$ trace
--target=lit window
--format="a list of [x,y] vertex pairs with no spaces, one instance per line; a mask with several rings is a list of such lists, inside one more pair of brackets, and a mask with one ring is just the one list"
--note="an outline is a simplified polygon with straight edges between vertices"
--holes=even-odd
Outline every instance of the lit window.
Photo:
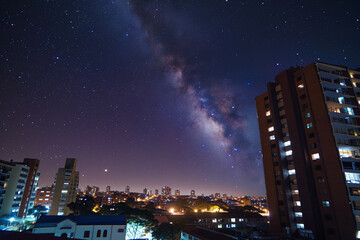
[[245,220],[243,218],[239,218],[239,222],[243,222]]
[[320,157],[319,153],[314,153],[316,154],[312,154],[312,160],[316,160],[321,158]]
[[292,154],[292,150],[289,150],[285,152],[286,157],[287,156],[291,156]]
[[289,175],[293,175],[296,174],[296,173],[295,169],[290,169],[292,170],[288,170]]
[[304,229],[304,224],[301,223],[297,223],[297,228],[300,229]]
[[270,140],[275,140],[275,136],[273,135],[271,135],[270,138]]
[[69,191],[65,190],[62,190],[61,193],[67,193]]
[[294,204],[294,206],[301,206],[301,202],[299,201],[295,201]]
[[212,222],[215,223],[217,222],[217,219],[212,219]]
[[299,84],[298,87],[299,88],[301,89],[305,87],[304,86],[303,84]]
[[302,212],[295,212],[295,217],[302,217],[302,215],[303,217]]
[[270,110],[269,112],[268,110],[266,113],[266,116],[270,116],[271,114]]
[[339,149],[339,154],[341,158],[350,157],[352,157],[352,151],[350,150]]
[[343,97],[338,97],[338,101],[340,104],[344,104],[345,102],[345,98]]
[[311,128],[312,127],[312,123],[307,123],[306,126],[306,128]]
[[285,142],[284,143],[285,148],[286,147],[291,145],[291,141],[287,141]]
[[306,118],[310,118],[311,114],[310,116],[310,113],[307,113],[303,116]]
[[236,224],[231,224],[231,228],[236,228]]
[[222,224],[218,224],[218,228],[222,228]]
[[292,191],[292,195],[298,195],[299,193],[300,192],[296,189],[295,189],[293,190]]
[[328,201],[322,201],[322,205],[325,207],[330,207],[330,202]]
[[350,115],[354,115],[354,112],[352,108],[348,107],[346,109],[348,114]]
[[236,222],[236,219],[235,218],[231,218],[231,222]]
[[360,173],[345,172],[345,176],[346,180],[347,183],[360,184]]
[[274,131],[274,127],[272,126],[268,128],[268,132]]

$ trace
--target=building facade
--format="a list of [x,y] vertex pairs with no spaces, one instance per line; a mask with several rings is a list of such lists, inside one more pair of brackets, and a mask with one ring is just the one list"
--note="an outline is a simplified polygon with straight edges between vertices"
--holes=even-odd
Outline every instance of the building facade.
[[92,239],[115,240],[125,240],[126,228],[126,221],[123,215],[103,216],[98,216],[94,215],[86,216],[75,216],[71,215],[67,216],[46,216],[44,215],[39,218],[32,231],[33,234],[50,234],[55,236],[62,237],[81,239]]
[[35,191],[38,185],[40,174],[38,170],[39,164],[39,160],[35,159],[25,158],[23,162],[15,162],[11,161],[9,162],[0,160],[0,216],[4,216],[8,215],[13,216],[22,217],[26,216],[28,209],[32,208],[34,204],[35,195]]
[[71,203],[76,201],[76,192],[78,187],[79,181],[79,172],[76,171],[76,166],[77,160],[74,158],[66,158],[65,168],[59,168],[55,178],[54,187],[52,192],[51,201],[51,207],[49,213],[51,215],[65,215],[69,214],[69,210],[67,204]]
[[48,186],[44,187],[37,189],[36,193],[35,198],[34,206],[38,206],[39,205],[44,206],[50,209],[51,205],[51,198],[53,187],[54,186]]
[[126,186],[125,189],[125,193],[128,194],[130,193],[130,186]]
[[167,186],[163,186],[165,187],[162,187],[162,191],[161,194],[166,197],[170,196],[171,194],[171,188]]
[[359,238],[360,220],[360,112],[359,104],[360,98],[360,72],[346,67],[321,63],[315,63],[305,67],[297,67],[286,70],[277,75],[274,83],[268,83],[267,92],[257,97],[256,102],[261,142],[268,203],[270,212],[270,228],[273,233],[287,233],[305,238],[326,239],[352,239]]

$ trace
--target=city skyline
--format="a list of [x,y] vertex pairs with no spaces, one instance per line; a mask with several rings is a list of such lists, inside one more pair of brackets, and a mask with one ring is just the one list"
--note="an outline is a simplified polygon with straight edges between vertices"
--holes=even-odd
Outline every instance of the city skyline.
[[354,69],[360,67],[360,47],[357,40],[360,36],[360,6],[354,2],[303,1],[299,2],[273,3],[269,1],[208,1],[207,2],[175,1],[165,3],[157,1],[40,2],[25,6],[8,1],[2,10],[0,52],[0,159],[21,161],[25,158],[39,158],[40,187],[52,184],[57,169],[62,167],[66,158],[78,158],[79,186],[82,190],[86,185],[122,189],[128,186],[140,193],[145,188],[153,190],[166,186],[188,193],[193,189],[199,194],[224,193],[235,196],[247,195],[266,196],[254,97],[265,91],[266,82],[272,81],[277,74],[288,67],[319,61],[348,66]]

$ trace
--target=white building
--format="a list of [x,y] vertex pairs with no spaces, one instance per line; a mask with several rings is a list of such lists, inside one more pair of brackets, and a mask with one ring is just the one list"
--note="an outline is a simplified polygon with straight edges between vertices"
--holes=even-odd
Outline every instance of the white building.
[[25,158],[23,162],[19,162],[7,161],[0,160],[0,216],[9,216],[26,217],[27,211],[33,207],[35,195],[35,191],[38,185],[40,174],[38,170],[39,164],[39,160],[35,159]]
[[123,215],[114,215],[100,216],[102,215],[76,216],[70,215],[68,216],[41,216],[35,225],[32,232],[34,234],[54,234],[54,236],[70,237],[71,238],[82,239],[125,240],[126,230],[126,221]]

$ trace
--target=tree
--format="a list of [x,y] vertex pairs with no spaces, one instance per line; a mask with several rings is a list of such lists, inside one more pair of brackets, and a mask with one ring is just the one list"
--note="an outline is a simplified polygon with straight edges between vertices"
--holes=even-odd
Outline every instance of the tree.
[[122,203],[115,203],[117,204],[107,205],[103,205],[99,212],[99,214],[104,215],[128,215],[132,212],[132,208],[127,205],[128,204]]
[[156,210],[155,204],[153,202],[149,202],[145,207],[145,209],[149,211],[150,212],[155,212]]
[[151,213],[145,210],[140,210],[138,211],[134,211],[131,216],[127,216],[127,233],[126,231],[127,238],[132,239],[136,239],[143,238],[157,226],[158,222],[156,221]]
[[130,207],[134,207],[136,202],[135,203],[135,198],[131,197],[130,197],[126,200],[126,204]]
[[171,240],[175,239],[177,234],[179,231],[179,230],[175,225],[168,223],[163,223],[154,228],[154,229],[152,233],[152,236],[158,240]]
[[86,196],[81,199],[77,199],[76,201],[71,203],[67,205],[74,215],[93,215],[97,213],[93,210],[96,206],[97,205],[93,197],[89,196]]

